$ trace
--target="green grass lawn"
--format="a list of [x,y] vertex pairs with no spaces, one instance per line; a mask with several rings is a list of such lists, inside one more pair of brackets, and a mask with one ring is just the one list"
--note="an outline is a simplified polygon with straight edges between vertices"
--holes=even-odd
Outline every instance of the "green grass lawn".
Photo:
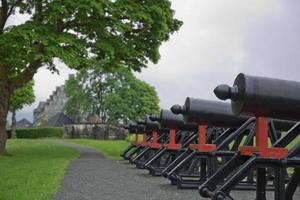
[[51,144],[46,141],[35,139],[36,140],[24,139],[18,139],[14,140],[8,140],[7,147],[7,151],[12,156],[0,156],[0,200],[47,200],[51,198],[58,188],[63,178],[65,170],[69,162],[79,156],[78,152],[72,149],[55,144]]
[[121,160],[120,154],[129,144],[129,140],[103,140],[83,139],[65,139],[64,141],[70,142],[86,146],[93,148],[97,150],[103,154],[105,156],[110,159],[115,160]]

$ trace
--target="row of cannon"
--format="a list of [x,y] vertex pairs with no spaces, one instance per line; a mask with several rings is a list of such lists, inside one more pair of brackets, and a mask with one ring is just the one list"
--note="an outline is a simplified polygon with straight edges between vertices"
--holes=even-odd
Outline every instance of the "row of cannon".
[[[125,159],[136,165],[137,168],[147,169],[152,176],[162,176],[169,179],[171,184],[181,188],[192,188],[197,189],[202,197],[217,200],[233,200],[231,190],[255,190],[256,200],[266,200],[270,191],[274,200],[292,200],[300,180],[300,142],[296,141],[300,128],[300,107],[300,82],[263,77],[252,76],[241,73],[236,78],[232,87],[225,85],[220,85],[215,88],[214,93],[221,100],[228,100],[232,102],[213,101],[193,98],[188,97],[183,105],[173,105],[170,110],[162,109],[159,116],[147,116],[144,120],[132,121],[126,126],[130,132],[135,134],[135,141],[120,155]],[[138,142],[139,134],[143,134],[143,142]]]

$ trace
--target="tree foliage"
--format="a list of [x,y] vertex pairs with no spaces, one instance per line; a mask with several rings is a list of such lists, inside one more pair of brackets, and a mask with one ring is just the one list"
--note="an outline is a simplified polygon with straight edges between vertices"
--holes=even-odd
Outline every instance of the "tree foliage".
[[11,96],[10,98],[9,105],[9,109],[11,112],[21,110],[25,105],[29,105],[33,103],[35,100],[34,89],[33,91],[34,82],[32,81],[30,81],[22,87],[15,90]]
[[[117,0],[113,1],[109,0],[63,0],[34,0],[30,1],[18,0],[2,0],[0,32],[0,56],[1,64],[8,67],[8,71],[9,79],[14,82],[13,86],[20,85],[17,83],[27,82],[41,65],[47,65],[50,70],[56,71],[57,69],[53,62],[54,58],[58,58],[68,66],[77,69],[90,66],[95,63],[100,64],[104,67],[109,69],[122,66],[139,71],[141,67],[145,67],[149,60],[153,62],[157,62],[159,58],[159,54],[158,49],[161,43],[169,39],[169,35],[180,28],[181,22],[174,18],[174,12],[170,7],[170,2],[167,0]],[[8,17],[13,14],[26,13],[31,14],[31,18],[23,24],[16,26],[4,26]]]
[[[45,66],[53,72],[58,72],[57,67],[53,64],[56,58],[71,68],[82,69],[96,64],[110,70],[121,67],[137,71],[146,66],[149,61],[156,63],[159,58],[159,47],[163,41],[167,41],[172,33],[180,28],[182,22],[174,18],[174,12],[171,8],[170,0],[1,0],[0,9],[0,129],[0,154],[5,153],[6,135],[5,129],[7,113],[9,108],[9,99],[14,90],[21,87],[32,79],[34,75],[40,67]],[[25,13],[30,15],[30,19],[20,25],[8,25],[8,19],[14,15],[21,15]]]
[[90,114],[98,115],[103,123],[107,123],[114,124],[118,122],[126,122],[131,119],[136,119],[144,117],[148,114],[158,113],[159,109],[159,101],[155,89],[148,84],[138,79],[127,69],[122,69],[112,72],[103,71],[101,67],[92,68],[94,69],[81,71],[75,78],[71,78],[67,83],[65,90],[68,98],[66,105],[66,113],[75,120],[82,119]]
[[83,90],[77,77],[70,77],[65,86],[65,92],[68,98],[68,100],[65,106],[65,110],[68,116],[72,118],[75,122],[79,122],[86,118],[87,118],[87,113],[91,112],[90,111],[90,100],[87,93]]

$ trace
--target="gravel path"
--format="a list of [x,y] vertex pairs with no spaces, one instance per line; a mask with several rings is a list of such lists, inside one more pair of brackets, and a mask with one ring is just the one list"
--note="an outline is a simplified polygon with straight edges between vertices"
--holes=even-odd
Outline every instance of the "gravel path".
[[[82,154],[79,158],[71,162],[68,168],[63,182],[59,190],[54,196],[53,200],[113,200],[117,199],[128,200],[179,200],[183,199],[196,200],[202,199],[196,190],[177,190],[176,186],[171,186],[166,178],[149,176],[147,170],[141,170],[137,169],[126,161],[112,161],[107,159],[95,150],[78,145],[61,141],[53,141],[56,143],[71,147],[76,149]],[[253,193],[247,192],[233,192],[232,196],[236,199],[254,199]],[[293,199],[299,199],[300,196],[298,196]],[[273,199],[271,196],[269,199]]]

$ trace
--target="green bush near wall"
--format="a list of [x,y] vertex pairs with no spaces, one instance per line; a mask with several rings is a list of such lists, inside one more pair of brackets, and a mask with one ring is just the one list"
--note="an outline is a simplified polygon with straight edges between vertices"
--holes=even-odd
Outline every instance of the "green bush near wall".
[[37,138],[50,137],[59,137],[59,138],[63,137],[64,130],[63,128],[51,127],[49,128],[35,128],[17,129],[16,132],[17,138],[28,138],[33,139]]

